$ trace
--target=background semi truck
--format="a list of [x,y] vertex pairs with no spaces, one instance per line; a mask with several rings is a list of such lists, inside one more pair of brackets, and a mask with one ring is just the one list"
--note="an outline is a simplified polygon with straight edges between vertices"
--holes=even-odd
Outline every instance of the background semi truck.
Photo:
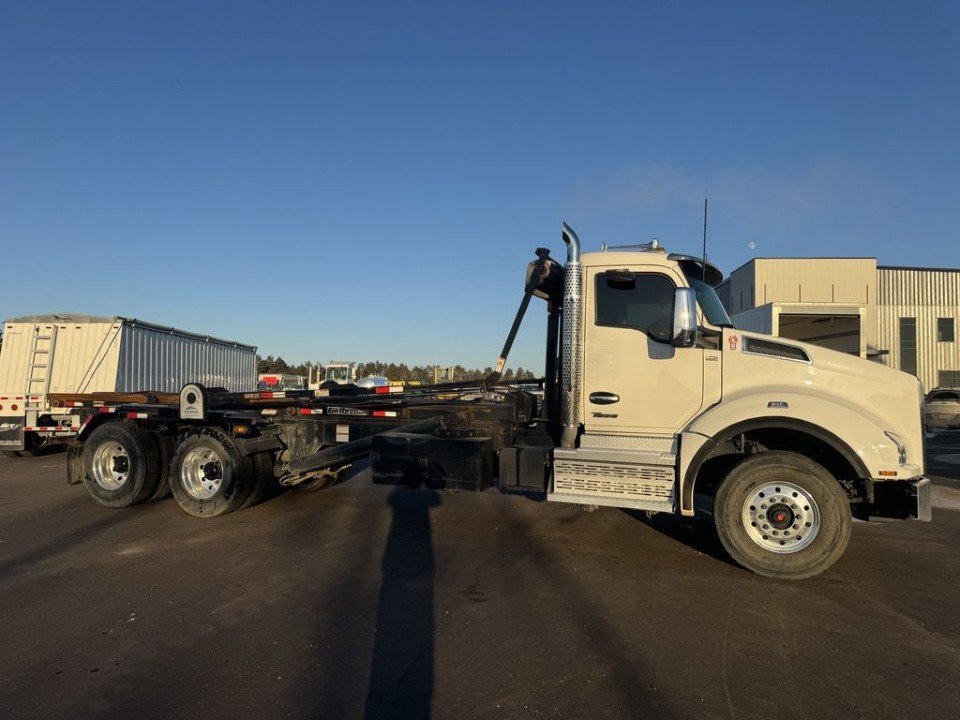
[[71,408],[59,398],[65,394],[94,403],[100,393],[177,393],[185,382],[196,381],[233,391],[253,390],[256,386],[256,347],[119,316],[102,317],[74,314],[49,314],[15,318],[5,321],[0,359],[0,449],[8,453],[37,452],[50,443],[64,441],[80,429],[72,423]]
[[[166,482],[182,510],[199,517],[213,517],[257,502],[275,480],[288,487],[318,489],[331,484],[348,464],[370,457],[373,482],[418,487],[524,492],[551,501],[696,516],[694,495],[712,497],[712,513],[721,542],[736,561],[757,573],[782,578],[805,578],[823,571],[841,557],[850,536],[852,517],[930,518],[929,481],[923,477],[922,397],[917,379],[847,354],[734,329],[714,291],[722,273],[697,257],[665,253],[657,244],[582,254],[576,233],[563,225],[566,259],[562,264],[541,247],[527,269],[524,295],[494,372],[483,381],[418,388],[337,387],[312,391],[232,393],[191,382],[171,402],[116,400],[97,408],[79,407],[72,421],[81,428],[69,455],[68,472],[101,506],[124,507],[158,496]],[[534,297],[546,300],[545,374],[536,392],[501,382],[501,374],[527,308]]]

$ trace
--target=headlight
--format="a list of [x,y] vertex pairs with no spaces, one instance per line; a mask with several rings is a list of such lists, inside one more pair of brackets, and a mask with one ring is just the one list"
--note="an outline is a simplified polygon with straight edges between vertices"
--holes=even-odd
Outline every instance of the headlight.
[[899,464],[902,466],[906,465],[907,455],[905,446],[901,438],[891,431],[885,431],[885,435],[896,445],[898,452],[898,456]]

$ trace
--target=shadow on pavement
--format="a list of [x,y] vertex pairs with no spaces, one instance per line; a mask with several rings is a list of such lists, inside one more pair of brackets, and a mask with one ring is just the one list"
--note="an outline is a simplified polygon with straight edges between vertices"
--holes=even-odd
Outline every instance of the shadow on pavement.
[[399,487],[390,494],[388,502],[392,510],[392,518],[382,564],[382,580],[377,608],[376,631],[364,717],[369,719],[394,718],[429,718],[433,692],[434,672],[434,624],[433,601],[435,568],[429,514],[430,508],[440,505],[440,495],[435,491],[410,491]]
[[105,530],[115,528],[123,519],[117,511],[106,511],[100,519],[58,536],[50,542],[35,548],[0,564],[0,583],[7,581],[10,577],[22,569],[27,568],[33,569],[37,564],[74,549],[78,545],[88,541],[98,535]]
[[733,567],[740,568],[727,553],[718,536],[711,515],[701,513],[698,502],[698,513],[696,517],[684,517],[663,513],[656,514],[649,517],[644,511],[623,509],[625,514],[665,536],[689,547],[695,551],[721,561]]

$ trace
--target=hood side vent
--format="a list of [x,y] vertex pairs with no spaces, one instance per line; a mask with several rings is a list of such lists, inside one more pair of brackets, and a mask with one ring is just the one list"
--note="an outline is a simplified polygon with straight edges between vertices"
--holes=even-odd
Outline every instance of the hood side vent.
[[804,350],[798,347],[782,343],[766,340],[748,337],[743,337],[743,351],[746,352],[802,362],[811,362],[810,358]]

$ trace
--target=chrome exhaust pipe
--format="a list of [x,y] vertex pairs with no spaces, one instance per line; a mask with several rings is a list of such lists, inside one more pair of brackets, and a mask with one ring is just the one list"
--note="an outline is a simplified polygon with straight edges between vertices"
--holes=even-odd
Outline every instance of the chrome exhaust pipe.
[[561,418],[562,422],[561,448],[575,448],[580,425],[579,398],[581,382],[582,344],[582,278],[580,258],[580,240],[573,230],[563,221],[562,226],[562,238],[567,247],[567,259],[564,275],[564,287],[562,319]]
[[562,222],[562,237],[564,242],[567,246],[567,262],[580,262],[580,242],[576,233],[566,222]]

